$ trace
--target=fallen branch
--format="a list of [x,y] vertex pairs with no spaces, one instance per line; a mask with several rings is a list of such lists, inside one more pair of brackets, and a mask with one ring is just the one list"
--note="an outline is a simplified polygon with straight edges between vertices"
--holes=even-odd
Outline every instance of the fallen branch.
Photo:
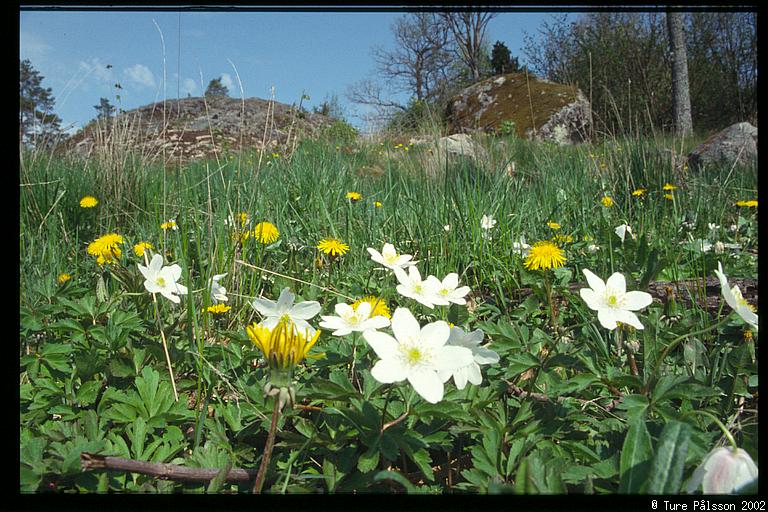
[[[82,471],[102,470],[111,471],[123,471],[143,474],[166,480],[172,480],[192,482],[208,482],[214,478],[222,471],[218,468],[195,468],[165,463],[157,463],[114,457],[82,452],[80,458]],[[257,471],[249,469],[232,468],[227,475],[226,482],[248,482],[255,478]]]

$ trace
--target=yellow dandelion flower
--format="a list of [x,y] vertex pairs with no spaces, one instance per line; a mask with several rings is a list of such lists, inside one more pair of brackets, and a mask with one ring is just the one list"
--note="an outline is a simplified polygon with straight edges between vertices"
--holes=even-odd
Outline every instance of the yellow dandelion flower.
[[249,220],[249,216],[248,213],[243,211],[239,213],[237,217],[240,223],[240,226],[243,227],[247,224]]
[[275,242],[279,237],[279,231],[274,224],[265,221],[256,225],[253,231],[253,236],[261,243],[266,245]]
[[355,202],[361,200],[362,196],[359,192],[351,191],[347,192],[345,197],[351,201]]
[[79,204],[81,208],[91,208],[95,207],[98,203],[98,201],[95,197],[91,196],[87,195],[89,196],[85,196],[81,199]]
[[359,305],[365,302],[369,303],[371,306],[371,310],[370,317],[379,316],[383,316],[387,318],[391,318],[390,310],[384,299],[374,296],[366,296],[359,299],[352,304],[352,307],[355,311]]
[[320,241],[316,247],[322,252],[326,254],[330,254],[332,256],[344,255],[349,249],[349,246],[340,240],[333,238],[325,238]]
[[741,200],[736,202],[736,205],[742,207],[755,207],[755,209],[758,205],[758,201],[756,200]]
[[538,241],[529,249],[529,253],[524,262],[524,266],[530,270],[543,270],[561,267],[565,263],[566,259],[563,255],[563,251],[556,245],[549,241]]
[[231,307],[221,303],[218,304],[212,305],[207,308],[207,312],[211,314],[217,315],[221,315],[229,311]]
[[72,276],[68,273],[62,273],[58,275],[57,280],[58,284],[63,284],[71,279]]
[[133,246],[133,250],[137,257],[142,257],[147,249],[153,249],[154,247],[148,242],[143,241],[138,243]]
[[373,202],[374,207],[378,208],[382,207],[382,203],[378,201],[374,201],[374,204]]
[[172,229],[173,230],[177,230],[178,228],[177,224],[176,224],[175,220],[170,220],[166,222],[165,222],[160,225],[160,228],[164,230]]
[[122,252],[119,245],[124,243],[123,236],[113,233],[111,233],[98,238],[89,244],[87,250],[88,254],[97,257],[97,263],[102,266],[104,263],[111,264],[121,257]]
[[612,207],[614,203],[614,202],[611,197],[607,196],[604,196],[601,200],[602,205],[605,207]]
[[664,194],[664,198],[668,200],[674,200],[674,196],[671,194]]
[[663,190],[666,191],[673,191],[677,189],[678,189],[678,187],[674,185],[667,183],[663,186]]
[[643,188],[637,188],[639,189],[635,189],[631,194],[635,197],[642,197],[647,191],[647,189]]
[[554,230],[558,230],[561,229],[561,225],[556,222],[550,220],[550,221],[547,222],[547,226],[552,229]]
[[313,335],[307,333],[300,333],[294,328],[293,321],[281,320],[273,329],[254,323],[246,328],[247,334],[252,342],[263,354],[269,365],[270,369],[281,370],[291,370],[305,358],[308,352],[318,339],[321,331],[317,330]]

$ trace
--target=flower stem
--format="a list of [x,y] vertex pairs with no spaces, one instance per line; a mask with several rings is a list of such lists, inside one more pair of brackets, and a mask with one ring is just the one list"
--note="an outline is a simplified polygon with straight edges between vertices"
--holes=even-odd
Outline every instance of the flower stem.
[[670,344],[666,346],[657,360],[656,366],[654,372],[654,376],[657,375],[660,368],[664,360],[671,349],[676,347],[680,342],[690,337],[705,333],[711,330],[713,330],[727,323],[730,313],[717,323],[706,328],[679,336],[673,340]]
[[[155,293],[152,293],[152,297],[154,306],[154,311],[156,320],[161,337],[163,347],[168,368],[175,401],[179,400],[171,363],[170,357],[164,332],[160,318],[157,301]],[[149,266],[148,258],[145,250],[143,257],[144,256],[145,265]]]
[[733,436],[723,423],[713,414],[705,410],[693,409],[683,414],[682,417],[695,414],[703,415],[708,417],[714,421],[718,426],[721,430],[735,451],[738,447]]
[[274,396],[274,407],[269,432],[261,462],[255,481],[252,492],[256,495],[261,493],[274,445],[276,431],[277,421],[280,412],[278,396]]

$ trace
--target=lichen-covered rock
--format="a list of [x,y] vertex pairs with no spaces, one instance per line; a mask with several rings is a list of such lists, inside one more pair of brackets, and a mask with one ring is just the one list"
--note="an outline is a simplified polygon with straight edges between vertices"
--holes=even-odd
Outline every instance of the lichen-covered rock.
[[256,98],[240,99],[226,97],[210,98],[187,98],[155,103],[122,113],[107,122],[94,120],[67,141],[67,147],[77,154],[85,156],[100,150],[100,145],[112,150],[117,146],[131,149],[152,159],[164,156],[167,160],[192,159],[210,156],[228,149],[234,150],[261,149],[272,151],[285,146],[296,137],[313,137],[324,127],[331,125],[333,121],[325,115],[298,110],[290,105]]
[[555,142],[560,144],[580,142],[586,139],[590,128],[591,108],[587,99],[577,88],[547,81],[526,73],[510,73],[479,82],[465,89],[449,102],[447,114],[452,133],[464,133],[478,130],[497,133],[513,130],[518,136]]
[[688,158],[688,165],[693,170],[702,170],[708,165],[733,165],[737,163],[744,165],[756,165],[757,159],[757,128],[746,121],[732,125],[711,137],[689,153]]

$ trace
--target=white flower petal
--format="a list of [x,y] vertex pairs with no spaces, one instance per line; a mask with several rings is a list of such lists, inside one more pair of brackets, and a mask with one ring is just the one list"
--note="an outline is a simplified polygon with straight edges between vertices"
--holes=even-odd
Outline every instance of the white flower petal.
[[604,281],[589,270],[584,268],[582,271],[586,278],[589,286],[598,294],[603,294],[606,286]]
[[617,326],[617,321],[615,313],[620,310],[608,308],[598,309],[598,319],[601,325],[605,328],[611,330],[615,329]]
[[649,293],[640,291],[630,291],[625,294],[622,303],[623,308],[630,311],[636,311],[644,308],[648,306],[652,303],[653,299]]
[[402,381],[408,376],[405,366],[395,359],[381,359],[371,368],[371,375],[379,382],[384,384]]
[[289,311],[289,315],[294,321],[299,320],[307,320],[312,318],[322,310],[321,305],[316,301],[304,301],[293,306]]
[[421,330],[418,322],[409,309],[402,307],[398,307],[392,315],[391,326],[395,338],[400,342],[413,338],[418,338],[420,334]]
[[420,341],[426,346],[434,348],[439,348],[445,345],[450,335],[450,327],[445,321],[438,321],[425,325],[420,332]]
[[590,309],[594,310],[598,310],[605,306],[605,305],[602,299],[602,295],[598,295],[595,291],[589,288],[583,288],[579,290],[579,292],[581,297]]
[[407,379],[419,395],[427,401],[431,403],[437,403],[441,401],[443,397],[444,389],[443,383],[438,376],[436,371],[427,369],[419,369],[409,373]]
[[606,289],[610,289],[618,295],[624,294],[626,291],[626,283],[625,278],[623,274],[619,272],[616,272],[610,276],[606,282]]
[[295,298],[295,296],[287,286],[281,292],[277,302],[275,306],[278,315],[282,315],[288,311],[293,303]]
[[398,349],[399,345],[396,339],[388,334],[372,330],[368,330],[362,333],[365,340],[371,347],[379,358],[383,360],[395,358],[398,353]]
[[456,346],[444,346],[436,351],[433,363],[436,369],[443,370],[453,371],[473,363],[473,357],[472,352],[469,348]]
[[251,303],[254,309],[258,312],[265,317],[274,317],[278,316],[277,306],[276,302],[265,298],[255,298]]

